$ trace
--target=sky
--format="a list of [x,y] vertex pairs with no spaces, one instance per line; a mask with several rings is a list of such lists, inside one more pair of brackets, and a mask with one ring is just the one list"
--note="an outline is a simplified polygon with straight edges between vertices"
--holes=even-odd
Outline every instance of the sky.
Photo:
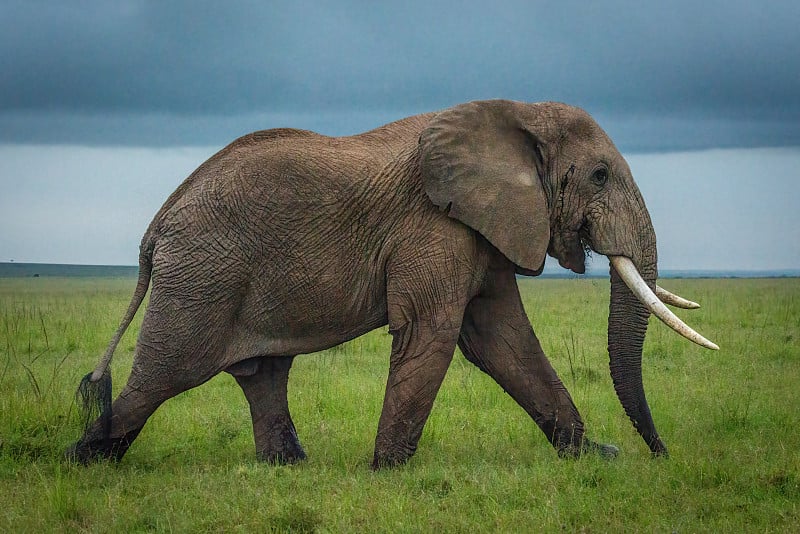
[[461,102],[489,98],[565,102],[586,109],[609,134],[629,161],[657,229],[661,269],[787,270],[800,268],[800,109],[800,3],[795,1],[551,2],[322,1],[208,2],[0,0],[0,231],[0,261],[135,265],[140,237],[165,198],[193,169],[234,138],[254,130],[285,126],[311,129],[329,135],[351,135],[412,114],[442,109]]

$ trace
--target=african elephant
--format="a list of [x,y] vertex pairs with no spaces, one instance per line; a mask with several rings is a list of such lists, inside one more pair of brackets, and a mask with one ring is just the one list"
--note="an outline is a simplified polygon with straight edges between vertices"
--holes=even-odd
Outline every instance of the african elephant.
[[[615,456],[615,446],[596,444],[584,436],[584,424],[569,394],[548,361],[522,307],[515,274],[540,275],[547,253],[576,273],[583,273],[586,248],[611,258],[611,299],[608,330],[611,376],[621,404],[654,455],[668,452],[653,424],[642,384],[641,355],[650,308],[700,344],[716,347],[675,318],[653,293],[657,276],[656,237],[645,205],[627,164],[605,132],[581,109],[558,103],[528,103],[494,100],[466,103],[443,111],[413,116],[356,136],[334,138],[296,129],[261,130],[238,139],[205,162],[180,185],[154,217],[141,242],[138,283],[127,313],[98,366],[81,383],[83,393],[95,393],[104,409],[67,453],[75,461],[122,457],[152,413],[166,400],[225,371],[234,376],[250,405],[257,456],[262,460],[291,463],[305,458],[287,405],[287,381],[294,356],[326,349],[387,324],[393,337],[389,373],[374,449],[373,469],[403,463],[413,454],[457,344],[468,360],[492,377],[528,413],[561,455],[575,456],[589,450]],[[152,283],[128,383],[111,406],[108,366],[115,348]],[[663,300],[680,304],[678,297],[658,290]]]

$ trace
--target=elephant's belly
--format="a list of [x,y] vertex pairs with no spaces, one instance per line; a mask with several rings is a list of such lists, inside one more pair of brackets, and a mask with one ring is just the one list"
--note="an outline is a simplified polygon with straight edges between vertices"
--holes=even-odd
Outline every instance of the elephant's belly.
[[225,362],[229,365],[247,359],[260,356],[286,356],[311,353],[324,350],[355,338],[372,330],[386,324],[386,318],[369,323],[365,323],[359,328],[326,335],[316,335],[278,336],[267,333],[263,334],[237,329],[226,353]]
[[385,293],[382,277],[361,276],[343,277],[312,276],[294,277],[289,276],[279,284],[254,283],[243,301],[236,322],[231,350],[240,354],[237,360],[245,354],[249,357],[267,355],[292,355],[313,352],[326,349],[354,338],[387,323],[387,313]]

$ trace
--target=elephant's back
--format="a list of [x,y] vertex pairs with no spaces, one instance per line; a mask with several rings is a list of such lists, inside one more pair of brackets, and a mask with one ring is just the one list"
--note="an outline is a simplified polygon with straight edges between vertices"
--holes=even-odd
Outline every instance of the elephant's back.
[[267,253],[301,251],[309,245],[308,240],[337,241],[357,246],[365,241],[382,240],[393,220],[388,214],[400,210],[407,212],[420,209],[422,194],[409,168],[420,132],[430,119],[431,114],[406,118],[359,135],[344,137],[330,137],[306,130],[280,128],[254,132],[237,139],[198,167],[170,197],[156,216],[142,243],[171,242],[170,247],[180,247],[182,243],[198,245],[207,241],[220,240],[257,256]]
[[357,135],[341,137],[330,137],[309,130],[289,128],[279,128],[256,131],[239,137],[200,165],[169,197],[153,220],[154,224],[177,205],[194,202],[206,192],[215,191],[217,199],[222,200],[245,193],[257,200],[266,188],[278,195],[302,193],[303,184],[314,190],[307,193],[325,193],[326,186],[338,189],[351,188],[380,173],[383,168],[415,144],[421,131],[434,114],[430,113],[405,118]]
[[[382,184],[382,176],[397,160],[415,147],[421,120],[409,118],[360,135],[347,137],[329,137],[305,130],[281,129],[258,131],[239,138],[198,167],[170,197],[155,217],[148,234],[160,240],[175,237],[179,239],[225,234],[230,239],[245,241],[249,247],[255,238],[284,244],[294,242],[296,235],[316,234],[313,228],[322,225],[332,232],[342,228],[378,231],[375,227],[363,228],[366,219],[380,226],[381,203],[390,203],[397,194],[399,184]],[[401,171],[396,179],[403,180]],[[377,215],[374,219],[367,212]]]

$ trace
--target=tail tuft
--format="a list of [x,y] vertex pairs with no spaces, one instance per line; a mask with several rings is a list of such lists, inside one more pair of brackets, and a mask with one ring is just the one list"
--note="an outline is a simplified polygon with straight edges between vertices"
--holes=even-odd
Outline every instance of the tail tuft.
[[102,438],[104,442],[110,439],[112,413],[111,405],[112,381],[110,372],[106,371],[98,381],[91,381],[92,373],[88,373],[81,381],[76,394],[77,400],[80,407],[85,432],[86,434],[97,418],[102,428]]

